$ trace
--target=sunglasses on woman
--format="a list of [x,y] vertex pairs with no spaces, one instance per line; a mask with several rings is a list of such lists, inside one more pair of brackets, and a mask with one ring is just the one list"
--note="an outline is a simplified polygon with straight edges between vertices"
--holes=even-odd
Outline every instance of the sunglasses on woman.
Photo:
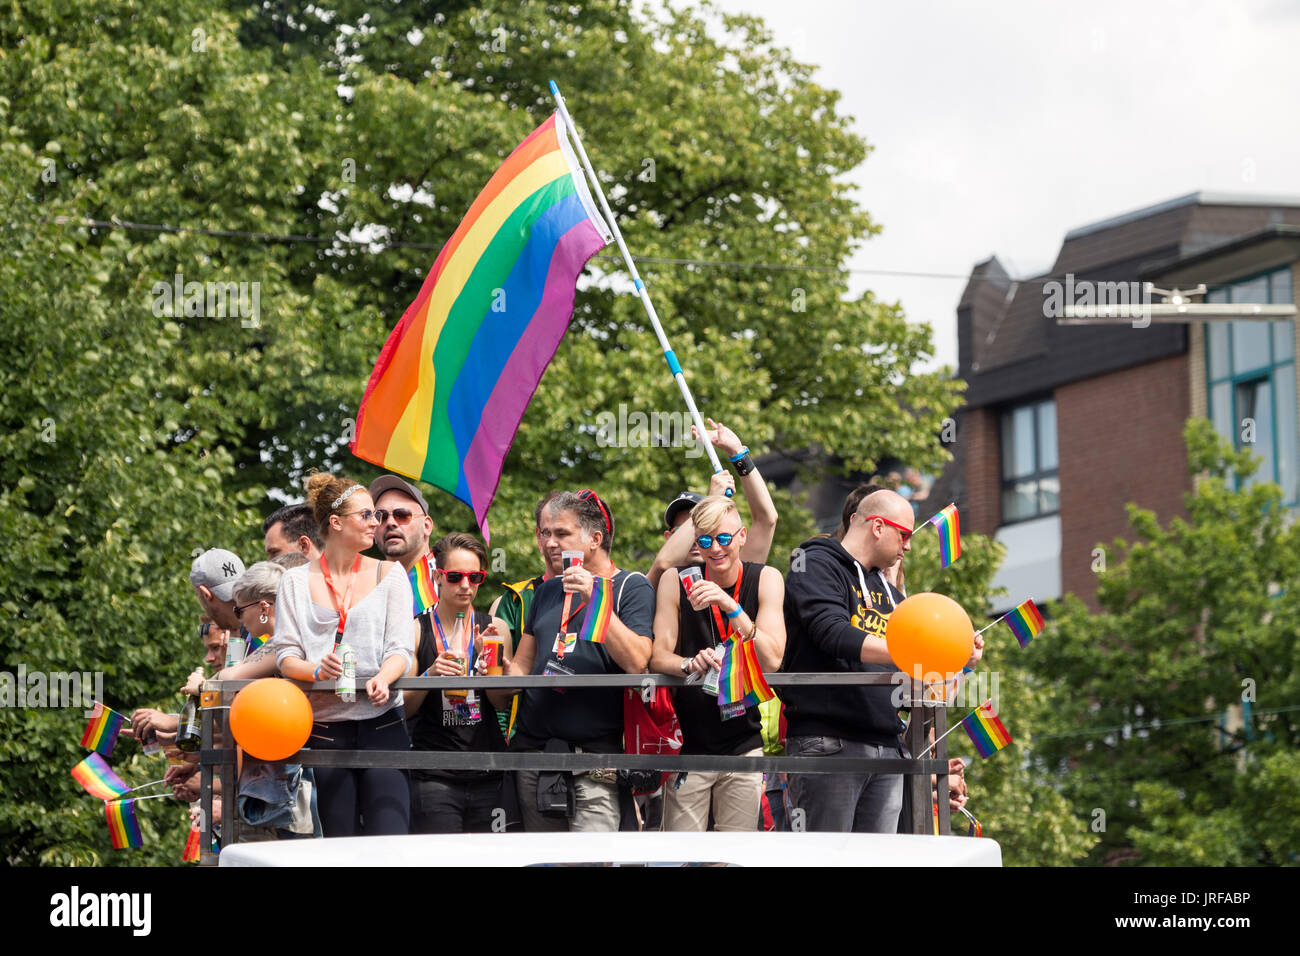
[[739,534],[739,529],[737,532],[729,533],[719,533],[715,535],[702,535],[696,538],[697,545],[703,550],[708,550],[712,545],[715,538],[720,546],[725,547],[729,546],[735,537]]
[[486,578],[486,572],[481,570],[472,572],[447,571],[438,568],[438,573],[442,575],[446,581],[452,584],[457,584],[461,582],[462,578],[468,577],[470,583],[477,586],[482,584]]

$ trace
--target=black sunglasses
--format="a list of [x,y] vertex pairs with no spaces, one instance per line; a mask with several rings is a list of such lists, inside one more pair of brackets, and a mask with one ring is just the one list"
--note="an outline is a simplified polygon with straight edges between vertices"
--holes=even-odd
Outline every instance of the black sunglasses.
[[242,616],[242,613],[248,609],[262,603],[261,599],[242,606],[235,606],[234,611],[236,617]]
[[486,580],[486,572],[481,570],[472,572],[446,571],[439,569],[439,571],[450,584],[459,584],[463,577],[468,577],[470,583],[474,585],[480,585]]

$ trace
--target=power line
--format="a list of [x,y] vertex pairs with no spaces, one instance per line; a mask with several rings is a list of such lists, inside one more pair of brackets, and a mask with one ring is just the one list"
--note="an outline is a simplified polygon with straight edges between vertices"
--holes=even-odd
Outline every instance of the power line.
[[[1048,734],[1036,735],[1035,740],[1042,740],[1078,737],[1102,737],[1127,731],[1131,733],[1141,730],[1158,730],[1170,727],[1217,721],[1221,720],[1221,715],[1210,714],[1198,717],[1179,718],[1146,724],[1131,724],[1100,728],[1086,728],[1082,730]],[[1271,708],[1252,708],[1252,717],[1289,712],[1300,710],[1300,704]]]
[[[379,251],[363,250],[368,254],[379,254],[389,249],[402,248],[433,250],[443,248],[439,244],[393,240],[369,240],[344,237],[270,233],[182,226],[167,224],[132,222],[115,217],[105,220],[65,216],[57,216],[52,221],[57,225],[210,236],[221,238],[236,238],[282,243],[341,244],[359,246],[383,245]],[[633,256],[634,261],[650,265],[676,265],[739,270],[810,272],[974,281],[992,281],[986,277],[964,274],[924,271],[850,268],[830,265],[806,265],[760,262],[744,262],[649,256]],[[616,262],[623,261],[620,257],[609,254],[601,254],[594,257]],[[1007,280],[1012,282],[1037,280]]]

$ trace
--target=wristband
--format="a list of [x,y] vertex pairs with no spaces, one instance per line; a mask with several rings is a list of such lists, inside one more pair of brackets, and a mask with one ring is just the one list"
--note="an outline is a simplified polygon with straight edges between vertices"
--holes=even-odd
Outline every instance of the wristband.
[[750,450],[746,447],[742,447],[742,450],[734,456],[729,456],[729,460],[733,463],[737,463],[746,456],[750,454]]
[[747,450],[739,459],[733,462],[738,476],[743,478],[754,471],[756,467]]
[[743,610],[739,604],[737,604],[737,607],[734,612],[726,614],[726,618],[729,620],[734,620],[741,614]]

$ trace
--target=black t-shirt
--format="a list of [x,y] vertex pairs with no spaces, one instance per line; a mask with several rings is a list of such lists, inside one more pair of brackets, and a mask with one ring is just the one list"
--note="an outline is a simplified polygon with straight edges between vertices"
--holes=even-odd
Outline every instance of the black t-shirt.
[[[420,708],[412,732],[412,748],[416,750],[464,752],[475,751],[501,751],[505,748],[496,714],[483,691],[476,691],[475,696],[479,709],[477,717],[472,716],[472,709],[466,704],[457,705],[456,699],[448,699],[441,690],[429,690]],[[421,627],[421,637],[416,657],[418,672],[422,674],[432,666],[437,656],[436,626],[431,612],[417,617]],[[415,769],[412,774],[421,779],[487,779],[501,776],[499,771],[437,769]],[[473,622],[481,628],[490,625],[491,617],[482,611],[473,611]]]
[[[623,753],[623,688],[569,688],[562,691],[545,687],[523,690],[511,749],[539,750],[553,737],[595,753]],[[538,585],[523,631],[533,636],[537,644],[531,674],[542,675],[550,663],[559,665],[576,674],[620,674],[624,671],[613,661],[604,644],[580,640],[560,658],[555,654],[555,641],[560,629],[565,594],[562,579],[557,577]],[[655,593],[645,576],[639,572],[619,570],[611,580],[615,602],[614,613],[631,632],[648,637],[652,636]],[[580,632],[586,619],[587,603],[574,595],[566,632]]]
[[[683,733],[682,754],[740,755],[762,746],[760,712],[757,706],[747,707],[743,714],[723,721],[716,694],[707,694],[697,685],[679,688],[674,695],[674,705]],[[698,612],[691,607],[679,577],[679,623],[677,652],[684,657],[692,657],[706,647],[717,647],[721,641],[712,607]],[[723,589],[736,598],[751,620],[757,619],[759,580],[764,564],[744,561],[740,578],[739,596],[735,591],[735,584]],[[728,623],[724,613],[722,617],[724,626]]]

